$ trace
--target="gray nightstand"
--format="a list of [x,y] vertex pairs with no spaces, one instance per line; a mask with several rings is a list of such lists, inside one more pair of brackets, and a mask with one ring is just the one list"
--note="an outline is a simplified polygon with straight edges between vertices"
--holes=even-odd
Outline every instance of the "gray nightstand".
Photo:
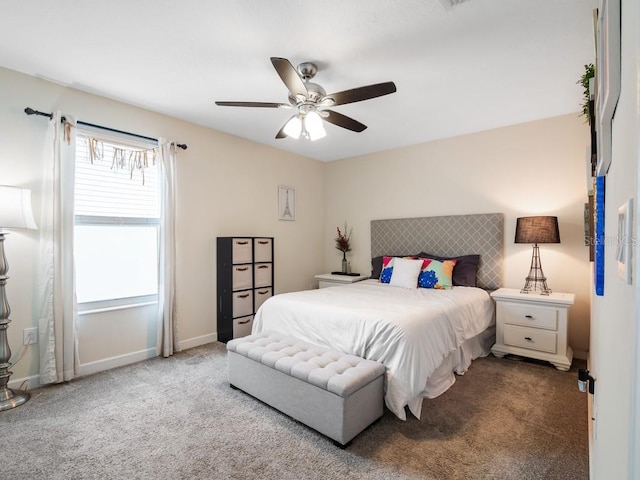
[[367,275],[360,275],[356,276],[348,275],[340,275],[328,273],[326,274],[319,274],[314,276],[319,282],[319,288],[323,288],[335,286],[345,285],[361,281],[370,277]]
[[552,293],[547,296],[533,293],[523,294],[517,289],[510,289],[502,288],[490,294],[496,302],[496,342],[491,351],[497,357],[502,357],[506,354],[513,354],[548,361],[560,370],[567,371],[571,365],[574,351],[567,344],[567,318],[568,310],[574,302],[575,295],[564,293]]

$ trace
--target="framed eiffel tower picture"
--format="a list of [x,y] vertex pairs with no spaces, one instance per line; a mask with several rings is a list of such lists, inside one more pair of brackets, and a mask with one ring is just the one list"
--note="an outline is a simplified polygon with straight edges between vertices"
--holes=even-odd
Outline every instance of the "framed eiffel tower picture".
[[288,221],[295,221],[295,189],[290,187],[284,186],[278,186],[278,219]]

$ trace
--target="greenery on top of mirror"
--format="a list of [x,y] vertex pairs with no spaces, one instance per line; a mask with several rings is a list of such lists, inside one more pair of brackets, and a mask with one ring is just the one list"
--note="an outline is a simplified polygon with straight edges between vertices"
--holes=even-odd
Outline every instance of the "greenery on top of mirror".
[[584,65],[585,72],[576,83],[582,85],[583,89],[583,97],[582,110],[580,115],[585,117],[585,121],[588,122],[590,117],[589,106],[590,97],[589,80],[595,76],[595,69],[594,65],[590,63],[591,64]]

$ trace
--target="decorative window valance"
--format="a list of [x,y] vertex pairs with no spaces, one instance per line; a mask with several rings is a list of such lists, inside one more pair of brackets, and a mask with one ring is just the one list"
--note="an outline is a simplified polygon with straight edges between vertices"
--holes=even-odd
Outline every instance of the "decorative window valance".
[[111,169],[115,171],[122,170],[128,170],[131,178],[133,178],[134,171],[139,170],[142,176],[142,181],[144,186],[144,170],[150,166],[155,166],[160,150],[162,146],[151,147],[146,149],[136,149],[114,144],[107,142],[109,152],[107,156],[111,155],[111,158],[105,158],[105,145],[104,141],[92,137],[86,136],[87,145],[89,154],[89,160],[93,164],[97,161],[111,160]]

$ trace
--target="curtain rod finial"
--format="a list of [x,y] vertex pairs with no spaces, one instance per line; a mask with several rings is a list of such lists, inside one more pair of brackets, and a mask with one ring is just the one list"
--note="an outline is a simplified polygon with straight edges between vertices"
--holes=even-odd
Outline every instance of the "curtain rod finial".
[[28,115],[34,115],[45,116],[49,118],[51,120],[53,117],[53,113],[46,113],[35,110],[29,107],[25,107],[24,112]]

